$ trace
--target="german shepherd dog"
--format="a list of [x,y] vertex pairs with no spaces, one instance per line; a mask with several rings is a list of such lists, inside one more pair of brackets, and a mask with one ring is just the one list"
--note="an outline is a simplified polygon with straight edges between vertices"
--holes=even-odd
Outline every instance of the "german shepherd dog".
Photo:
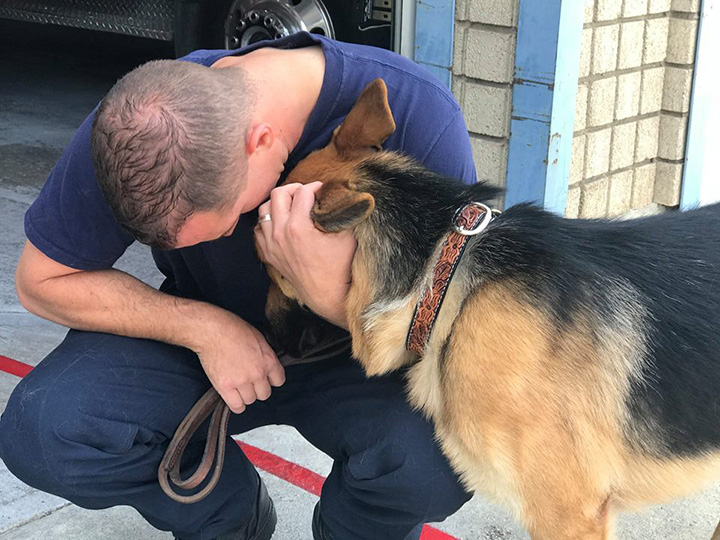
[[[666,501],[701,488],[720,478],[720,205],[627,221],[566,220],[527,203],[517,205],[496,216],[482,232],[469,238],[421,355],[406,348],[407,335],[419,300],[433,280],[435,266],[458,209],[471,202],[489,201],[499,193],[484,183],[469,186],[433,173],[408,157],[380,149],[395,127],[382,80],[371,82],[326,147],[309,155],[289,175],[288,182],[323,182],[311,217],[319,229],[330,233],[353,228],[358,244],[352,267],[352,281],[346,306],[353,352],[369,377],[406,368],[409,401],[433,421],[442,449],[468,489],[483,493],[513,511],[535,540],[596,540],[612,538],[613,515],[618,511]],[[276,331],[287,326],[294,289],[270,267],[274,286],[267,303],[267,315]]]

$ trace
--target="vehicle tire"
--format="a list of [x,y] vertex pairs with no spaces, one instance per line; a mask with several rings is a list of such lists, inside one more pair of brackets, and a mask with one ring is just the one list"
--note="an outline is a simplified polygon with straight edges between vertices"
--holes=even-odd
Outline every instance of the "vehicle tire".
[[176,0],[175,9],[175,52],[178,57],[200,48],[235,48],[248,45],[260,40],[280,38],[304,30],[334,38],[335,34],[332,19],[325,5],[326,0]]

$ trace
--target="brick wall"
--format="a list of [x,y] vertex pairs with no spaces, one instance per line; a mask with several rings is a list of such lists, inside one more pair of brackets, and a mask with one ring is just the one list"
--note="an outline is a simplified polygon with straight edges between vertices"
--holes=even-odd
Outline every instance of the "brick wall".
[[679,201],[698,21],[699,0],[587,0],[582,41],[579,80],[567,208],[566,215],[573,217],[593,217],[616,216],[634,208],[643,208],[655,204],[675,207]]
[[517,24],[518,0],[456,0],[456,20],[454,42],[453,78],[452,89],[463,109],[470,134],[478,177],[504,188],[506,172]]

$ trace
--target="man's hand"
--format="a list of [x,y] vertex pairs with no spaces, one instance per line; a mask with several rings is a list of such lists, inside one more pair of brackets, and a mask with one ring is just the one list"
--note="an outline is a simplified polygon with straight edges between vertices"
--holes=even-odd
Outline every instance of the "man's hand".
[[357,243],[351,230],[329,234],[319,231],[314,225],[310,217],[315,200],[315,193],[322,185],[319,181],[307,185],[291,184],[274,189],[271,193],[271,199],[259,207],[259,216],[270,215],[271,220],[261,221],[256,229],[256,238],[263,257],[285,277],[294,286],[302,301],[313,311],[336,325],[347,328],[345,305],[351,279],[351,266]]
[[283,367],[262,334],[252,326],[230,312],[220,312],[221,320],[213,320],[213,326],[217,331],[207,333],[203,342],[196,350],[207,376],[224,401],[234,413],[242,413],[247,406],[258,400],[265,401],[271,395],[271,386],[278,387],[285,383],[285,376]]

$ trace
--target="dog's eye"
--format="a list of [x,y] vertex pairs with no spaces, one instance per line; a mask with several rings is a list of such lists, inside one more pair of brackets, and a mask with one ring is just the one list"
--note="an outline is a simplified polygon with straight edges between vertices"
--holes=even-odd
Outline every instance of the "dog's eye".
[[380,152],[382,149],[382,147],[378,145],[377,145],[370,147],[376,152]]

